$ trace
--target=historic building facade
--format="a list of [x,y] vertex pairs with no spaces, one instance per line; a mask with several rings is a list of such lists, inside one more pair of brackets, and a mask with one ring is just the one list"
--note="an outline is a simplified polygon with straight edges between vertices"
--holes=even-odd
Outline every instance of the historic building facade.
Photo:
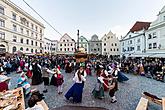
[[91,39],[90,41],[89,39],[89,54],[102,54],[102,44],[101,40],[99,40],[98,36],[96,34],[92,36]]
[[115,34],[114,34],[110,31],[109,33],[104,35],[101,39],[102,43],[102,55],[107,55],[109,58],[110,55],[115,56],[113,55],[118,55],[116,56],[120,55],[120,45],[119,40],[116,36]]
[[8,0],[1,0],[0,3],[0,52],[4,51],[5,52],[13,53],[19,50],[23,52],[24,53],[34,53],[43,52],[43,41],[44,29],[44,25],[34,18],[29,14],[20,8],[10,1]]
[[149,54],[153,54],[150,56],[155,57],[165,57],[164,53],[165,55],[165,6],[164,6],[159,13],[157,19],[151,23],[151,24],[149,28],[146,32],[146,45],[147,53]]
[[127,36],[125,36],[120,40],[121,50],[121,55],[123,55],[127,57],[144,57],[148,56],[146,54],[146,38],[145,33],[148,28],[149,28],[150,24],[150,22],[141,22],[137,21],[126,35]]
[[51,40],[47,38],[44,38],[44,51],[45,53],[56,54],[57,53],[57,49],[58,43],[57,45],[58,41],[56,40]]
[[79,38],[79,46],[80,48],[84,48],[86,53],[88,53],[88,48],[89,50],[88,45],[88,41],[85,37],[81,36]]
[[60,54],[74,54],[76,46],[76,44],[75,40],[70,37],[66,32],[60,39],[58,43],[58,48],[57,53]]

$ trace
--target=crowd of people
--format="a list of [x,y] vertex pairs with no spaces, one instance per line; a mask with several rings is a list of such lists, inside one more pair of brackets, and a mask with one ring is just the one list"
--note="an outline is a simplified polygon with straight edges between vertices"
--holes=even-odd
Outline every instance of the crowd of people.
[[[85,83],[87,79],[86,77],[89,75],[96,78],[97,80],[92,92],[93,96],[98,99],[104,99],[104,92],[109,92],[109,96],[111,97],[111,103],[117,102],[115,94],[118,89],[118,82],[128,81],[129,80],[124,73],[128,73],[137,74],[148,77],[154,78],[158,77],[164,79],[164,62],[161,60],[152,61],[148,61],[143,59],[115,59],[108,60],[104,57],[94,57],[88,58],[87,62],[81,62],[77,63],[75,58],[72,56],[66,56],[62,55],[56,56],[18,56],[16,55],[12,57],[0,57],[0,92],[4,92],[10,89],[10,79],[13,77],[7,77],[12,73],[18,73],[19,77],[17,83],[17,87],[23,87],[25,97],[31,96],[31,91],[36,88],[40,93],[44,93],[48,92],[48,86],[53,85],[57,87],[57,91],[59,95],[63,94],[63,87],[65,74],[62,73],[64,69],[67,74],[74,74],[73,81],[75,82],[67,92],[64,95],[67,100],[72,100],[73,103],[78,103],[82,102],[83,91]],[[36,98],[34,97],[29,99],[32,100]],[[30,104],[29,108],[30,107],[34,104]]]

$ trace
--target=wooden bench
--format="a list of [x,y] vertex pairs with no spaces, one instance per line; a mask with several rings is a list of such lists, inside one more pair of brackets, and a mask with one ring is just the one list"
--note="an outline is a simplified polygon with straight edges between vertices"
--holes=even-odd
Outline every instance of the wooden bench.
[[45,110],[49,110],[48,106],[47,105],[43,99],[42,101],[38,102],[37,103],[37,104],[42,106],[44,109]]
[[162,98],[162,110],[165,110],[165,98]]
[[142,97],[141,98],[139,102],[137,108],[136,106],[136,110],[147,110],[148,106],[148,101],[149,103],[148,99],[146,99]]

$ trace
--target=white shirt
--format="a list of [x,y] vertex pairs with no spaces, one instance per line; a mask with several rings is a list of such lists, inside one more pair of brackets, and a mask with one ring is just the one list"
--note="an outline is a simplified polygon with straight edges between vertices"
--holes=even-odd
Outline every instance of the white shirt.
[[44,108],[40,105],[35,105],[34,107],[30,108],[29,107],[25,110],[44,110]]
[[81,81],[79,81],[78,75],[75,75],[73,79],[76,83],[82,83],[82,81],[86,81],[85,77],[81,75]]
[[104,83],[103,79],[105,79],[101,76],[97,78],[99,79],[98,80],[102,83]]
[[85,70],[80,71],[82,70],[77,70],[75,74],[75,77],[77,75],[78,71],[82,72],[83,71],[84,71],[84,76],[83,74],[84,78],[87,76],[86,70]]

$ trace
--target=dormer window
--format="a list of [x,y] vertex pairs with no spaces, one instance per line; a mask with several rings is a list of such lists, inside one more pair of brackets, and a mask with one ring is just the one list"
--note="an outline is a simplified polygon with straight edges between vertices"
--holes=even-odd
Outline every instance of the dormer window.
[[129,35],[129,38],[131,38],[131,35]]

